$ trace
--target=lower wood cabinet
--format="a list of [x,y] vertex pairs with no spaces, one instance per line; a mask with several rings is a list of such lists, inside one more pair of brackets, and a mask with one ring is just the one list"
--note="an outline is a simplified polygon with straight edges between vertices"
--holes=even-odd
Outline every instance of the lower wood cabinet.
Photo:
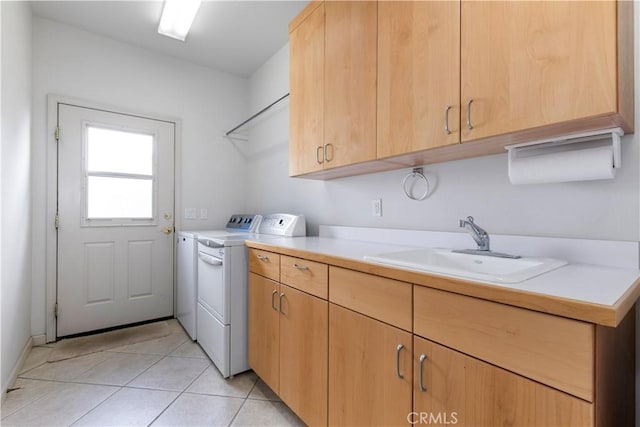
[[328,337],[328,302],[281,284],[280,292],[280,387],[279,394],[282,400],[304,421],[309,425],[327,425],[327,359]]
[[512,426],[621,426],[634,425],[635,308],[631,309],[615,328],[580,321],[427,287],[308,259],[265,251],[252,251],[249,279],[249,365],[306,424],[335,426],[408,425]]
[[328,302],[321,299],[253,273],[249,273],[249,365],[276,394],[308,425],[327,425],[327,359],[328,337]]
[[407,425],[407,418],[412,410],[412,334],[334,304],[329,306],[329,426],[380,425]]
[[453,424],[463,426],[586,426],[594,424],[594,409],[592,404],[580,399],[479,360],[424,339],[414,336],[414,358],[416,365],[416,376],[414,390],[414,410],[411,421],[420,424]]
[[279,283],[261,276],[254,273],[249,273],[248,290],[248,358],[249,364],[256,374],[262,378],[274,392],[278,393],[279,387],[279,351],[280,333],[279,322],[280,318],[276,303],[279,293]]
[[415,286],[414,291],[414,333],[417,335],[505,369],[591,402],[594,400],[594,348],[596,336],[593,324],[546,314],[494,302],[420,286]]

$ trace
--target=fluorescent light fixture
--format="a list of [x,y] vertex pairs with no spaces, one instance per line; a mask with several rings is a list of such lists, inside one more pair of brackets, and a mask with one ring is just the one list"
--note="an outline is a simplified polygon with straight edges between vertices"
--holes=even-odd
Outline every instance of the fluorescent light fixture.
[[198,10],[201,4],[201,0],[165,0],[165,3],[157,33],[173,38],[184,41],[189,31]]

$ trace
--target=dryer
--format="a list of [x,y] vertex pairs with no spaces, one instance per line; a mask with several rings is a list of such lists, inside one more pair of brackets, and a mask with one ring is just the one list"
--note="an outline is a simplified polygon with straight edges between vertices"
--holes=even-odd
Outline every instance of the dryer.
[[262,216],[255,214],[234,214],[228,221],[225,229],[192,231],[181,231],[176,234],[176,317],[193,341],[197,340],[197,264],[198,256],[197,245],[198,236],[237,235],[255,231],[261,222]]
[[306,235],[305,217],[300,215],[272,214],[264,217],[255,234],[236,233],[217,235],[199,235],[198,240],[198,258],[197,335],[199,344],[225,378],[229,377],[249,369],[247,352],[248,344],[248,252],[244,241],[258,235],[260,239],[299,236]]

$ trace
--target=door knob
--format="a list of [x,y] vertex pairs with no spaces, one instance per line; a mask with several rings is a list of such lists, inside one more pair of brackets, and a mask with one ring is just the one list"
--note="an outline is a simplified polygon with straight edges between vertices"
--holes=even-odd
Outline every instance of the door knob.
[[166,227],[161,231],[165,234],[167,234],[167,235],[172,233],[173,229],[172,227]]

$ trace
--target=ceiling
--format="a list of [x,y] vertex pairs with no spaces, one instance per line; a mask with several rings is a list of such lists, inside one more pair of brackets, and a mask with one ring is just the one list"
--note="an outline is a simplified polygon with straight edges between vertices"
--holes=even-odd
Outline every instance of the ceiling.
[[288,23],[309,1],[276,1],[204,0],[185,42],[178,41],[158,34],[157,29],[164,1],[32,1],[32,10],[35,15],[73,26],[127,43],[247,78],[288,41]]

